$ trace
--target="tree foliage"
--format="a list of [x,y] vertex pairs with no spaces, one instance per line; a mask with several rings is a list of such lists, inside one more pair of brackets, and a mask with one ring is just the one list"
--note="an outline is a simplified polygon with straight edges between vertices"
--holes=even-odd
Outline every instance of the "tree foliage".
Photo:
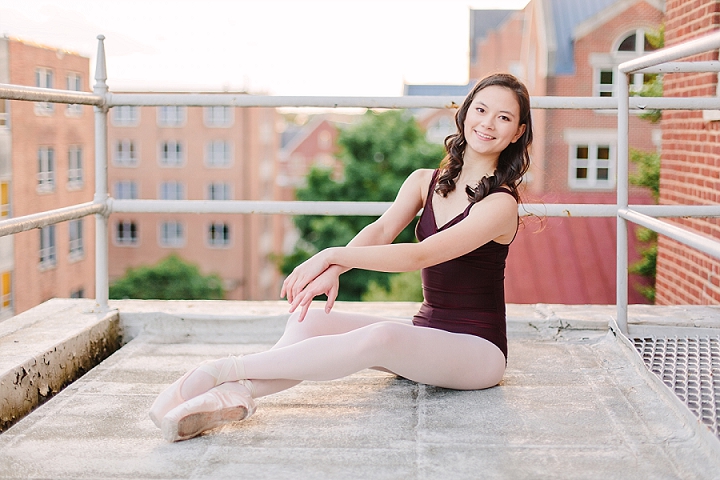
[[[369,111],[360,122],[341,131],[338,140],[340,148],[339,159],[343,166],[341,178],[336,178],[329,168],[313,167],[308,173],[305,186],[296,191],[296,198],[305,201],[393,201],[404,180],[416,169],[436,167],[444,154],[444,147],[427,142],[423,133],[413,118],[405,112],[393,110],[380,113]],[[342,216],[299,216],[293,219],[301,237],[293,252],[280,260],[280,268],[284,274],[290,273],[295,266],[324,248],[347,244],[360,230],[373,221],[376,217]],[[372,281],[381,288],[388,288],[390,275],[384,273],[358,270],[352,270],[342,276],[338,300],[360,300]],[[411,242],[414,238],[413,229],[411,225],[398,235],[397,242]]]
[[156,299],[167,300],[196,299],[222,299],[224,295],[221,278],[217,275],[202,276],[197,266],[185,262],[178,256],[174,254],[165,258],[155,265],[128,269],[125,275],[110,286],[109,295],[110,299]]

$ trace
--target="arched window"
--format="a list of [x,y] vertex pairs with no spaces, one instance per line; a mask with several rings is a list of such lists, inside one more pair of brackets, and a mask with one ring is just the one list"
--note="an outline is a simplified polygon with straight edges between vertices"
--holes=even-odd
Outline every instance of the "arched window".
[[[594,95],[604,97],[614,96],[616,91],[617,71],[617,65],[630,59],[644,55],[656,49],[652,43],[649,34],[649,29],[643,28],[636,28],[619,37],[609,55],[596,55],[602,59],[594,62]],[[643,85],[652,80],[653,75],[634,74],[631,81],[630,89],[636,91],[642,89]]]

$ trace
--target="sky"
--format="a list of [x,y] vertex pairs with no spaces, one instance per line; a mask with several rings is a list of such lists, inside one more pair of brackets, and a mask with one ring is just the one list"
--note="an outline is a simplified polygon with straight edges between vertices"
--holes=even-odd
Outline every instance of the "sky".
[[468,82],[469,9],[519,9],[527,5],[528,0],[151,0],[0,0],[0,34],[76,52],[91,58],[91,76],[94,72],[98,34],[104,34],[109,87],[111,91],[246,91],[254,94],[293,95],[395,96],[402,94],[404,84],[464,84]]

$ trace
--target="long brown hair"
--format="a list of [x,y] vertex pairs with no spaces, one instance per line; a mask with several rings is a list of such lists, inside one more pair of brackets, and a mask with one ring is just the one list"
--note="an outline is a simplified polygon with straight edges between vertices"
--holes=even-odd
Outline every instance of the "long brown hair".
[[482,177],[475,187],[467,186],[466,191],[470,202],[479,202],[494,188],[505,184],[511,191],[516,200],[520,201],[518,187],[522,182],[522,178],[529,168],[530,160],[528,150],[533,138],[529,95],[525,86],[514,76],[506,73],[491,74],[479,81],[467,96],[455,115],[455,120],[457,132],[446,137],[445,141],[446,155],[440,165],[441,171],[434,191],[445,197],[456,188],[455,181],[461,172],[464,162],[463,157],[467,143],[464,133],[464,125],[468,110],[476,94],[485,88],[491,86],[501,86],[514,92],[520,108],[519,125],[526,125],[525,131],[517,141],[508,145],[500,154],[497,167],[493,175]]

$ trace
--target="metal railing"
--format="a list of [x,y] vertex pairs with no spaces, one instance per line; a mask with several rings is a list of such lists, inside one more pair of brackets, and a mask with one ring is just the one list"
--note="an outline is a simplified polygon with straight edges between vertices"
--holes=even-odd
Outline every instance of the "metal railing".
[[[95,107],[95,190],[93,202],[76,205],[0,221],[0,237],[91,215],[96,217],[96,301],[101,309],[108,309],[108,218],[111,213],[121,212],[166,213],[233,213],[353,215],[381,215],[391,204],[386,202],[307,202],[289,201],[115,200],[109,196],[107,180],[107,115],[110,108],[117,106],[166,106],[310,107],[419,108],[453,108],[462,103],[463,97],[410,96],[406,97],[298,97],[187,93],[183,94],[161,94],[149,93],[115,94],[108,92],[104,42],[104,37],[99,35],[94,93],[68,91],[0,84],[0,99],[90,105]],[[531,107],[535,109],[569,109],[618,110],[617,205],[567,204],[524,204],[519,207],[519,215],[539,215],[551,217],[616,217],[618,222],[617,241],[617,323],[623,332],[627,332],[628,260],[627,220],[637,223],[716,257],[720,257],[720,242],[656,219],[662,217],[720,217],[720,205],[628,205],[629,117],[630,110],[638,111],[658,109],[673,110],[720,110],[720,98],[664,98],[630,97],[627,74],[631,72],[661,73],[674,72],[720,71],[720,62],[672,62],[678,59],[720,47],[720,32],[687,43],[658,51],[620,65],[619,97],[531,97]]]

